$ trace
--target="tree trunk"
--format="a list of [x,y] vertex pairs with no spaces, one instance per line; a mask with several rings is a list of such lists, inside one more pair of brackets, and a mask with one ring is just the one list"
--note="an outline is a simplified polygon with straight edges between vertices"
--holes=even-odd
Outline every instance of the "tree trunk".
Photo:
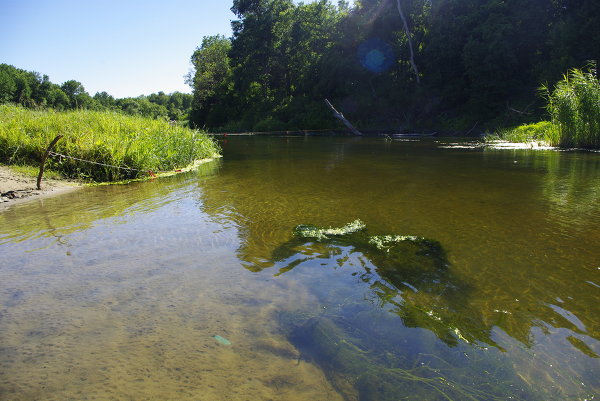
[[406,19],[402,10],[400,0],[397,0],[397,7],[401,18],[403,22],[405,32],[407,36],[410,54],[410,63],[414,72],[416,76],[416,80],[419,85],[420,81],[418,69],[414,59],[414,53],[411,36]]

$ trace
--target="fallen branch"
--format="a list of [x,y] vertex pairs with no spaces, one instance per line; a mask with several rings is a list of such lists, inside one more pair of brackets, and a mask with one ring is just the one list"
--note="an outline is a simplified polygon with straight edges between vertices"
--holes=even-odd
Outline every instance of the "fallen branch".
[[347,128],[353,133],[358,136],[362,136],[363,134],[354,127],[343,115],[343,114],[336,110],[332,104],[330,103],[328,99],[325,99],[326,104],[331,108],[333,112],[335,117],[342,121]]

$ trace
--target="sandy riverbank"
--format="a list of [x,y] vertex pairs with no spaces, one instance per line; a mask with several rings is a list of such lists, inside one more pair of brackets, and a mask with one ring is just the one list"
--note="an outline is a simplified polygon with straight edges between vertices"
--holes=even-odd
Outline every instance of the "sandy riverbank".
[[36,178],[30,177],[16,172],[5,166],[0,166],[0,211],[13,204],[56,195],[81,188],[82,185],[74,181],[47,179],[42,179],[41,190],[37,190],[36,185]]

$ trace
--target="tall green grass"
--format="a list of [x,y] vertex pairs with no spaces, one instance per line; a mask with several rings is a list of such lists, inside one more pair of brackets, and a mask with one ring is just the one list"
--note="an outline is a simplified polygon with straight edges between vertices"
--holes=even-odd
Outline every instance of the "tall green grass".
[[596,75],[595,67],[593,65],[586,71],[572,68],[555,86],[553,90],[546,86],[541,88],[543,94],[547,100],[547,108],[551,121],[544,121],[533,124],[527,124],[514,128],[504,129],[486,137],[486,140],[491,141],[499,139],[515,142],[534,142],[563,147],[576,147],[600,149],[600,83]]
[[171,125],[166,121],[109,112],[101,112],[85,110],[65,112],[31,110],[12,105],[0,105],[0,162],[8,164],[38,165],[44,151],[55,136],[61,134],[65,136],[55,146],[55,152],[82,159],[117,166],[128,167],[137,170],[127,170],[97,165],[66,158],[52,157],[48,162],[51,168],[59,171],[67,177],[90,179],[97,182],[108,181],[115,181],[140,177],[148,171],[167,171],[184,167],[199,159],[218,156],[220,150],[216,142],[204,133],[175,125]]
[[553,123],[546,121],[542,121],[534,124],[526,124],[513,128],[499,130],[499,131],[492,135],[486,135],[486,141],[492,141],[501,140],[518,143],[535,143],[545,145],[552,145],[552,143],[556,142],[557,133]]
[[548,99],[547,109],[558,133],[558,141],[557,145],[565,147],[575,147],[600,148],[600,84],[596,75],[595,66],[591,66],[587,71],[573,69],[563,77],[563,80],[559,81],[551,93],[548,87],[543,87]]

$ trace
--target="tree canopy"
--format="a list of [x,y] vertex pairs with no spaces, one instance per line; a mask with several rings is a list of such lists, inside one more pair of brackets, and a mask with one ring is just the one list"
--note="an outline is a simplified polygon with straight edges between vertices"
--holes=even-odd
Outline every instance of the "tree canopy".
[[557,81],[567,69],[582,66],[600,56],[600,42],[594,39],[600,35],[600,6],[592,0],[358,0],[352,8],[344,0],[335,4],[326,0],[297,4],[290,0],[234,0],[232,10],[238,19],[232,22],[233,35],[229,39],[219,36],[206,37],[192,56],[193,70],[187,80],[195,92],[191,122],[197,125],[233,129],[309,129],[336,126],[322,99],[329,98],[349,117],[363,126],[377,128],[441,127],[451,130],[464,130],[478,123],[481,127],[513,124],[536,119],[543,111],[536,91],[541,85]]
[[194,94],[160,92],[145,96],[117,99],[102,91],[91,97],[80,82],[71,79],[59,85],[52,83],[47,75],[22,70],[7,64],[0,64],[0,103],[9,102],[29,107],[47,107],[59,110],[79,108],[116,111],[189,122],[192,126],[231,130],[284,130],[334,128],[339,127],[324,102],[326,98],[359,127],[396,130],[426,128],[451,131],[504,127],[538,120],[544,112],[543,101],[538,95],[538,87],[554,85],[568,69],[584,67],[600,57],[600,4],[593,0],[358,0],[351,6],[345,1],[317,0],[307,3],[290,0],[233,0],[231,9],[237,18],[232,23],[232,35],[229,39],[221,35],[206,36],[191,57],[192,68],[186,79]]
[[182,121],[187,121],[192,104],[193,95],[177,92],[167,94],[160,92],[146,96],[116,99],[104,91],[96,93],[92,98],[81,83],[75,80],[69,80],[59,85],[52,83],[47,75],[42,75],[36,72],[29,72],[7,64],[0,64],[0,103],[15,103],[26,107],[51,108],[59,111],[77,109],[105,110],[120,111],[128,114]]

